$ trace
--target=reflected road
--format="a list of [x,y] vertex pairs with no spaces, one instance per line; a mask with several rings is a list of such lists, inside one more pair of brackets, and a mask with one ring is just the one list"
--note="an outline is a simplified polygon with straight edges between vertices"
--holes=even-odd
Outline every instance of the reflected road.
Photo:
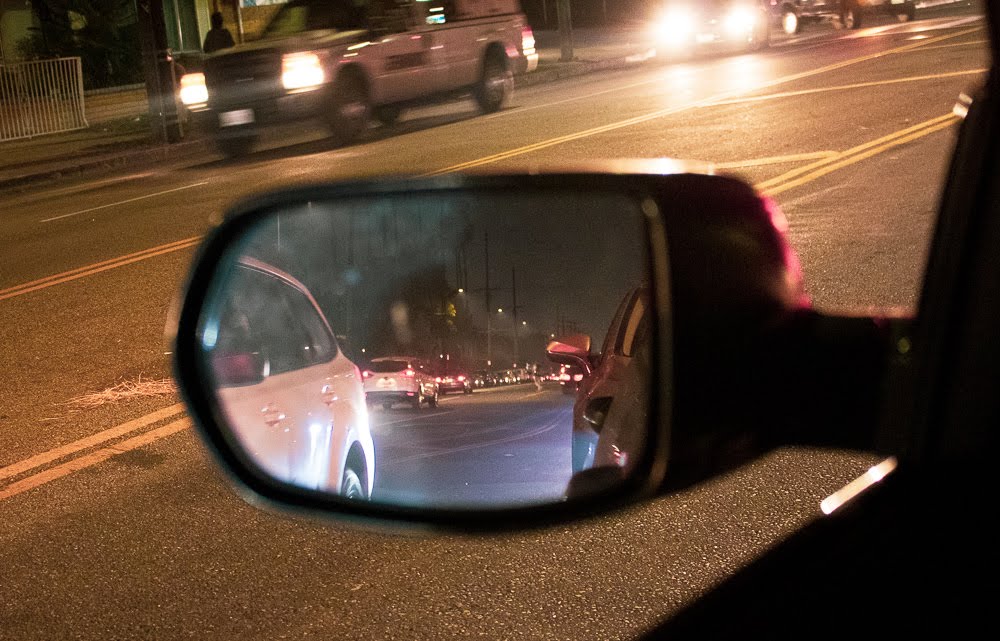
[[570,476],[570,445],[573,397],[562,393],[557,384],[546,383],[540,391],[532,384],[478,390],[469,395],[442,396],[438,408],[372,410],[370,415],[378,472],[373,490],[373,500],[399,504],[445,506],[498,506],[550,501],[562,495]]

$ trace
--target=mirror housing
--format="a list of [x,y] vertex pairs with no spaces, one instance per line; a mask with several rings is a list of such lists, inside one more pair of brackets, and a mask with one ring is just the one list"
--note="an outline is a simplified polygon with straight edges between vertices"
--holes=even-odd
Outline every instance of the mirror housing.
[[550,342],[546,348],[546,354],[550,361],[560,364],[576,366],[583,370],[585,376],[590,375],[592,371],[591,348],[591,336],[583,334],[573,334]]
[[[833,380],[839,385],[836,409],[850,404],[852,380],[877,380],[824,370],[827,362],[810,363],[818,326],[830,332],[831,322],[817,322],[805,296],[797,260],[785,238],[786,223],[777,207],[738,179],[698,175],[596,174],[472,176],[305,187],[261,196],[236,207],[206,239],[189,276],[175,335],[175,370],[183,396],[203,438],[247,498],[276,507],[371,521],[470,531],[498,531],[543,525],[599,514],[649,496],[690,486],[729,470],[783,444],[809,443],[810,435],[802,436],[802,412],[823,395],[807,389],[807,382]],[[651,385],[645,405],[623,413],[612,401],[603,411],[602,433],[616,431],[607,423],[624,416],[644,434],[645,446],[640,455],[627,457],[628,468],[590,468],[570,477],[564,500],[543,505],[478,510],[417,507],[346,501],[322,492],[275,483],[239,450],[225,428],[227,417],[205,384],[213,369],[200,358],[201,317],[221,264],[254,226],[278,213],[326,202],[345,203],[441,195],[478,211],[479,200],[538,194],[579,197],[583,193],[617,194],[641,207],[648,245],[651,334]],[[548,343],[546,355],[594,374],[588,335],[577,335]],[[882,357],[879,329],[862,328],[864,351],[875,370]],[[587,413],[582,392],[576,400],[582,421],[592,426],[598,412]],[[853,443],[864,443],[870,407],[865,406],[861,423]],[[827,340],[825,356],[851,353],[835,341]],[[838,439],[834,430],[822,430],[824,443]],[[616,225],[621,212],[608,211],[608,225]],[[831,414],[839,417],[856,416],[847,410]],[[787,395],[773,393],[787,384]]]

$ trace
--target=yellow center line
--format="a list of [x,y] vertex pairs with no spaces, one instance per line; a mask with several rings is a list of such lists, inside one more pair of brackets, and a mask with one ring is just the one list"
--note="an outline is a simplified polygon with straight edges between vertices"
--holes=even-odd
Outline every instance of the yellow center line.
[[184,411],[184,404],[178,403],[117,426],[47,451],[7,466],[0,469],[0,480],[15,476],[53,461],[73,454],[150,425],[157,422],[174,416]]
[[433,176],[455,172],[497,162],[565,143],[617,130],[693,109],[713,103],[802,79],[815,76],[893,54],[911,50],[978,31],[980,27],[976,27],[912,43],[880,52],[872,53],[814,69],[785,76],[768,81],[751,88],[724,92],[708,98],[688,104],[659,110],[642,115],[574,133],[556,137],[484,157],[461,163],[423,174],[423,177]]
[[0,301],[12,298],[60,284],[68,282],[155,257],[196,246],[200,242],[201,236],[188,239],[152,248],[142,251],[86,266],[6,289],[0,291]]
[[750,96],[719,101],[704,105],[700,105],[701,108],[709,108],[713,107],[763,101],[821,93],[879,86],[971,75],[987,73],[988,68],[978,68],[974,69],[934,74],[856,83],[784,92],[755,96]]
[[819,159],[823,160],[841,156],[839,152],[833,150],[768,157],[739,161],[705,163],[715,169],[728,169],[790,163]]
[[949,113],[892,133],[888,135],[852,148],[834,157],[821,160],[789,171],[776,177],[755,185],[758,190],[766,190],[801,176],[835,161],[839,158],[843,158],[857,154],[874,147],[879,147],[889,142],[943,122],[950,124],[957,119],[953,114]]
[[892,137],[882,144],[875,147],[864,145],[844,153],[841,160],[827,164],[797,179],[786,182],[767,188],[759,188],[764,195],[773,196],[816,179],[844,167],[861,161],[890,149],[918,139],[940,130],[945,129],[958,122],[959,118],[949,113],[944,119],[937,123],[912,132],[902,137]]
[[137,252],[94,263],[81,267],[59,273],[4,289],[0,289],[0,296],[25,288],[44,283],[78,273],[138,256],[142,256],[148,253],[163,249],[199,241],[202,237],[190,237]]
[[980,40],[975,40],[957,43],[952,43],[940,45],[934,45],[923,48],[926,50],[931,50],[975,45],[988,44],[990,40],[984,39],[978,39]]
[[15,482],[0,489],[0,501],[9,498],[86,468],[96,465],[113,457],[136,449],[181,431],[188,429],[192,426],[190,419],[183,418],[140,435],[84,455]]

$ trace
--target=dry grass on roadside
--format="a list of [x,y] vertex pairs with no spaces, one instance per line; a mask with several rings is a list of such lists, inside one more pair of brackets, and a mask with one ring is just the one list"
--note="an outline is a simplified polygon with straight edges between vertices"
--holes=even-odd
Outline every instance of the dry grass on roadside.
[[144,379],[140,377],[133,381],[124,381],[100,392],[82,395],[68,400],[59,404],[72,410],[90,409],[110,404],[141,398],[151,398],[177,394],[176,384],[170,379]]

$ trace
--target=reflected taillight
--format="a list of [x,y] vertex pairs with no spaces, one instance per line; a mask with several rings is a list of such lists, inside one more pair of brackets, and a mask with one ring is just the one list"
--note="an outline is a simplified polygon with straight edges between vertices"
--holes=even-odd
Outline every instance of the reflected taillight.
[[372,375],[373,377],[373,372],[369,370],[365,370],[363,373],[363,378],[370,378]]
[[458,377],[458,381],[465,381],[466,379],[466,377],[462,375],[461,375],[459,376]]
[[435,381],[439,383],[442,382],[442,378],[440,377],[436,377]]
[[407,369],[404,373],[406,377],[415,377],[415,370],[411,369]]

